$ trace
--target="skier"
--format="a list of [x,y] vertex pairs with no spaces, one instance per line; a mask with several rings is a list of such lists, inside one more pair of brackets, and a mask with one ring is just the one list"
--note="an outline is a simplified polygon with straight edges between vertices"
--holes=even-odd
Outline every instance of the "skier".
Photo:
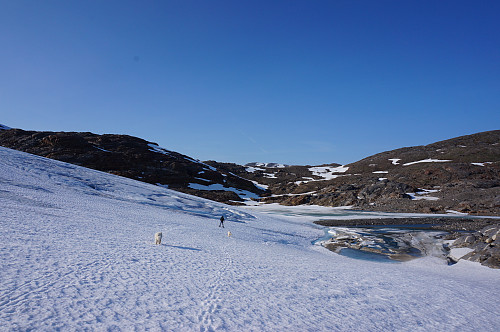
[[219,226],[220,227],[224,228],[224,223],[223,225],[224,219],[224,218],[225,217],[221,216]]

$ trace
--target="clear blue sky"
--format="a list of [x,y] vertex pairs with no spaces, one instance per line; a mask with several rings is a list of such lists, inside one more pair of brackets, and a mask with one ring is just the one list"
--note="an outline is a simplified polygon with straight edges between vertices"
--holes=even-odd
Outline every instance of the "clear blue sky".
[[164,147],[199,159],[241,163],[257,161],[297,164],[350,163],[375,153],[405,146],[419,145],[467,134],[500,128],[500,1],[387,0],[267,1],[125,1],[84,0],[78,1],[0,0],[0,123],[21,129],[128,134],[156,142]]

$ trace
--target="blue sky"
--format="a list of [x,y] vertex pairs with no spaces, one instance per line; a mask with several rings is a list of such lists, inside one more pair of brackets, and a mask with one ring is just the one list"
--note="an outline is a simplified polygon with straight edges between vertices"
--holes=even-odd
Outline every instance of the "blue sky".
[[261,1],[50,1],[0,1],[0,123],[21,129],[128,134],[156,142],[164,147],[199,159],[241,163],[257,161],[297,164],[350,163],[376,153],[406,146],[421,145],[458,136],[500,128],[500,1],[401,1],[397,0]]

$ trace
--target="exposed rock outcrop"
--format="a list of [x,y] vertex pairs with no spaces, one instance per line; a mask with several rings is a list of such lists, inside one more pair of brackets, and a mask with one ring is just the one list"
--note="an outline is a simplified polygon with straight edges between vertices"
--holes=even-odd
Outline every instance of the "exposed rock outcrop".
[[453,251],[453,248],[471,248],[470,252],[461,257],[455,257],[455,259],[464,259],[480,263],[483,265],[493,268],[500,268],[500,225],[491,225],[485,227],[479,231],[470,234],[466,234],[456,239],[450,247]]

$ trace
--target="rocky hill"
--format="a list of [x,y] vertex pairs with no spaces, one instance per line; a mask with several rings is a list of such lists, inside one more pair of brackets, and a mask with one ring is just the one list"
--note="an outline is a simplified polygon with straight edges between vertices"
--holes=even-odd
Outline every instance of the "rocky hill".
[[345,166],[327,165],[312,167],[287,167],[281,168],[247,167],[246,171],[254,175],[252,180],[269,185],[268,190],[273,194],[263,200],[267,202],[278,202],[285,205],[314,204],[329,206],[351,206],[356,209],[401,212],[444,213],[451,210],[463,213],[482,215],[500,215],[500,130],[459,137],[423,146],[409,147],[381,153],[375,155]]
[[332,164],[312,166],[254,163],[242,165],[212,161],[200,162],[182,154],[164,149],[154,143],[126,135],[98,135],[90,133],[24,131],[3,126],[0,130],[0,145],[11,148],[159,185],[166,185],[172,189],[223,202],[235,204],[249,198],[268,203],[275,202],[286,205],[313,204],[327,206],[350,206],[355,209],[396,212],[444,213],[450,211],[478,215],[500,215],[500,130],[485,132],[451,139],[423,146],[408,147],[377,154],[348,165]]
[[222,172],[211,166],[176,152],[170,151],[160,147],[155,143],[127,135],[99,135],[87,132],[82,133],[74,132],[47,132],[27,131],[1,126],[0,131],[0,145],[10,148],[82,166],[154,184],[167,186],[172,189],[214,200],[233,204],[241,201],[247,197],[258,197],[263,194],[264,190],[257,188],[252,182],[227,172]]

